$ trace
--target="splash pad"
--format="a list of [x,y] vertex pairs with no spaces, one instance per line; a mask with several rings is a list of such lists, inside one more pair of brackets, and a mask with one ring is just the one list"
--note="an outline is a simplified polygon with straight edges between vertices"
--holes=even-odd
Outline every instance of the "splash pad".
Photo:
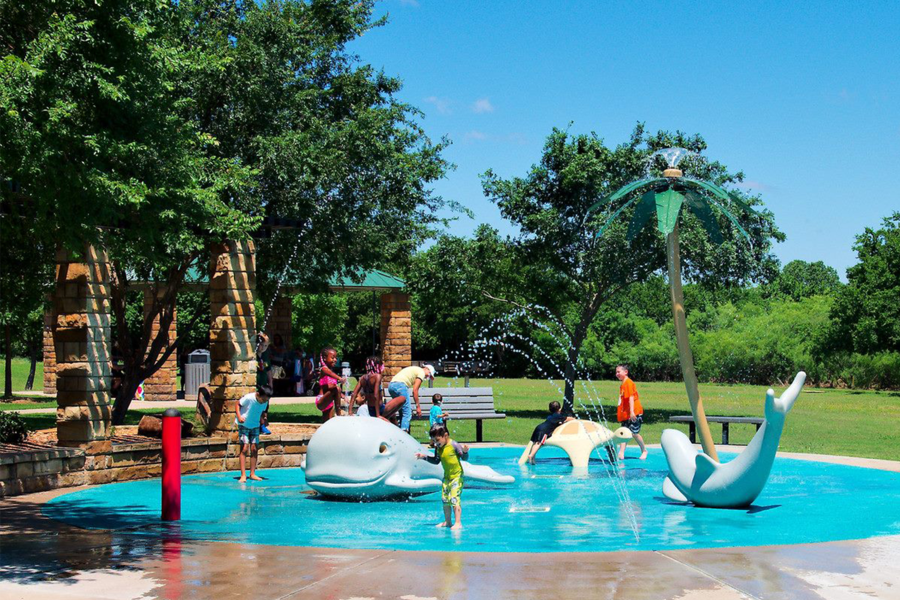
[[[651,449],[647,461],[628,459],[621,476],[626,480],[640,536],[635,536],[606,469],[594,458],[586,474],[574,471],[562,450],[545,447],[536,467],[521,470],[516,463],[521,447],[472,449],[471,460],[517,479],[511,486],[471,482],[463,493],[465,528],[459,535],[434,528],[440,513],[440,495],[430,494],[403,501],[358,503],[324,500],[314,494],[300,469],[279,469],[262,471],[269,480],[240,487],[233,473],[186,476],[183,480],[184,505],[178,535],[188,539],[276,545],[362,549],[447,550],[479,552],[595,552],[703,548],[810,543],[900,534],[900,473],[777,457],[767,487],[750,508],[737,510],[706,509],[667,500],[659,491],[668,470],[661,449]],[[135,536],[165,536],[173,530],[159,521],[158,481],[149,480],[106,485],[61,495],[43,507],[47,516],[77,526],[94,529],[116,529]],[[723,452],[726,461],[734,457]]]

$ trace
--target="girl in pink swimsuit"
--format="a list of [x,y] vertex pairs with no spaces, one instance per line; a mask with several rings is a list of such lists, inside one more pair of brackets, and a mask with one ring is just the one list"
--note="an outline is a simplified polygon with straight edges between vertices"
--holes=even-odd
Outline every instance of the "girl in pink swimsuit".
[[320,388],[315,400],[316,407],[323,413],[323,423],[336,415],[340,415],[341,390],[340,386],[344,382],[344,378],[336,374],[334,370],[337,360],[337,354],[333,348],[327,347],[321,351],[320,357],[321,363],[319,384]]

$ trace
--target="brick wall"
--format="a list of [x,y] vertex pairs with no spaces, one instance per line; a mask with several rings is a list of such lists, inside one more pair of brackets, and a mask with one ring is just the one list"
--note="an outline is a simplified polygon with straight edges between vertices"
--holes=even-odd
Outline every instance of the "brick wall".
[[382,356],[385,366],[385,375],[388,379],[397,373],[401,369],[410,365],[412,360],[411,345],[411,309],[409,293],[390,293],[381,295],[381,338]]
[[58,250],[56,260],[56,284],[53,296],[53,318],[51,325],[56,363],[57,413],[57,437],[59,446],[80,446],[94,452],[107,449],[111,414],[110,329],[111,325],[109,293],[110,267],[106,254],[88,246],[81,256],[75,256],[65,250]]

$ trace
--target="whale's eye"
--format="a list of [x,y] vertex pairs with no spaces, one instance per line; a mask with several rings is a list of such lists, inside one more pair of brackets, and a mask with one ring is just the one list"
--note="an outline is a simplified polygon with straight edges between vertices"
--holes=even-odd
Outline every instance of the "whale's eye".
[[384,453],[387,451],[388,447],[386,443],[381,443],[379,447],[379,453]]

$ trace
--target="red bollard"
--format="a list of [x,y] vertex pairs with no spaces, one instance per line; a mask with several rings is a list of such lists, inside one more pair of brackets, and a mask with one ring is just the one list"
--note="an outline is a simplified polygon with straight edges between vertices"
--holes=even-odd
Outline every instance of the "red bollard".
[[162,421],[162,521],[176,521],[181,519],[181,416],[178,410],[169,407],[164,413]]

